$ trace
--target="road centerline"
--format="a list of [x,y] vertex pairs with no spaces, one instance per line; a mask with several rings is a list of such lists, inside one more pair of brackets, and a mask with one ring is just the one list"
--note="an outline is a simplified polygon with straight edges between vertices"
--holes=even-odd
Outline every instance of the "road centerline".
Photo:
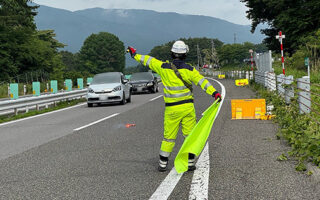
[[160,95],[156,97],[149,100],[149,101],[153,101],[163,96],[164,95]]
[[113,114],[109,116],[98,120],[91,123],[78,128],[74,129],[74,131],[78,131],[88,127],[96,124],[103,121],[111,118],[116,116],[120,114],[121,113],[117,113]]
[[174,168],[174,166],[170,172],[157,189],[150,198],[149,200],[164,200],[168,199],[168,198],[172,192],[179,181],[183,174],[184,173],[178,174]]

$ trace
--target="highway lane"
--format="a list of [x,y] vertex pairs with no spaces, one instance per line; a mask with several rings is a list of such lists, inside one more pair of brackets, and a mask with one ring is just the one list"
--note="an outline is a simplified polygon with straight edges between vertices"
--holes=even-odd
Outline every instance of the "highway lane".
[[[0,161],[0,198],[14,198],[45,199],[49,198],[68,199],[148,199],[157,188],[170,171],[161,174],[157,170],[159,149],[163,133],[163,117],[164,105],[162,97],[153,101],[143,102],[139,106],[129,109],[114,117],[75,132],[70,131],[65,136],[36,147],[24,152]],[[214,99],[199,89],[195,90],[197,115],[199,119],[203,111],[212,103]],[[183,176],[184,193],[179,194],[176,198],[187,197],[193,173],[188,173]],[[91,111],[85,107],[78,107],[82,109],[73,109],[65,112],[56,113],[57,117],[62,118],[66,115],[70,116],[82,114],[81,110]],[[176,147],[170,161],[169,168],[173,168],[173,160],[184,138],[179,134]],[[40,128],[53,126],[57,129],[65,129],[65,124],[56,125],[48,123]],[[127,123],[135,123],[137,127],[127,128],[123,127]],[[120,107],[107,107],[108,109],[117,108],[115,111],[119,112]],[[144,94],[136,97],[144,99]],[[96,108],[96,112],[105,108]],[[46,130],[41,134],[47,134]]]
[[82,126],[116,113],[122,113],[131,109],[133,109],[146,103],[151,99],[162,94],[160,93],[153,94],[132,95],[132,103],[128,103],[124,106],[120,105],[108,105],[106,104],[98,107],[88,108],[85,104],[61,111],[45,114],[38,117],[17,122],[12,122],[0,124],[0,134],[1,138],[0,143],[0,159],[4,159],[50,141],[69,134],[73,132],[73,130]]
[[[161,173],[157,172],[159,146],[162,139],[164,107],[162,97],[151,101],[146,101],[111,118],[77,131],[73,131],[72,127],[66,135],[0,161],[0,199],[149,199],[170,172]],[[304,174],[295,171],[293,162],[279,162],[275,160],[277,156],[287,151],[288,147],[280,141],[273,139],[277,128],[271,121],[231,120],[230,100],[236,98],[255,98],[255,94],[249,89],[244,87],[236,88],[232,80],[221,80],[227,91],[226,100],[216,121],[208,141],[210,165],[208,192],[208,199],[318,199],[320,192],[318,184],[311,182],[311,179]],[[168,199],[188,199],[194,172],[188,172],[183,175]],[[202,113],[213,101],[212,97],[205,95],[203,91],[195,89],[195,104],[198,120]],[[173,160],[184,138],[179,134],[176,146],[169,163],[169,169],[173,168]],[[136,127],[124,128],[125,123],[135,123]],[[77,109],[65,112],[78,113]],[[212,82],[215,87],[220,90],[218,85]],[[63,117],[63,111],[57,117]],[[88,124],[87,121],[78,127]],[[96,112],[105,108],[97,108]],[[117,110],[123,107],[116,106]]]

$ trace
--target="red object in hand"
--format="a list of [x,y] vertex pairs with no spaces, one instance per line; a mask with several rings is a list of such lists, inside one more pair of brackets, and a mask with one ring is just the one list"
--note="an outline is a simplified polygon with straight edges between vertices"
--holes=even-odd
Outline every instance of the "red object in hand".
[[218,101],[219,103],[222,99],[221,94],[219,92],[215,91],[213,94],[213,95],[216,101],[218,99],[220,100]]
[[136,49],[134,49],[134,48],[129,46],[127,49],[127,50],[130,54],[132,58],[136,55]]

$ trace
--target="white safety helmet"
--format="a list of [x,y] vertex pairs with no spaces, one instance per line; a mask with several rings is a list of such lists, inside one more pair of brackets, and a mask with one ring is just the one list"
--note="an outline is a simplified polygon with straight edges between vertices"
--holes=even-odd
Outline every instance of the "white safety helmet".
[[172,47],[171,52],[178,54],[185,54],[189,52],[189,48],[188,45],[186,45],[183,41],[179,40],[175,42]]

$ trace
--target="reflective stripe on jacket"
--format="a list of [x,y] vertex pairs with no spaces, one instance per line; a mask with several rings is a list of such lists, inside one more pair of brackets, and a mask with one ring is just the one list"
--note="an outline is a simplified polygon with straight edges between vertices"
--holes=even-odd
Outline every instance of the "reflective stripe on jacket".
[[[160,61],[148,55],[144,55],[136,54],[134,58],[143,65],[148,67],[152,70],[160,75],[162,82],[164,86],[164,99],[165,103],[173,103],[182,101],[187,100],[193,100],[193,95],[192,93],[177,76],[172,68],[170,63]],[[184,81],[190,84],[194,83],[196,85],[200,86],[207,94],[212,95],[216,91],[214,87],[210,84],[210,82],[203,77],[196,69],[180,60],[174,60],[173,63],[176,66]]]

